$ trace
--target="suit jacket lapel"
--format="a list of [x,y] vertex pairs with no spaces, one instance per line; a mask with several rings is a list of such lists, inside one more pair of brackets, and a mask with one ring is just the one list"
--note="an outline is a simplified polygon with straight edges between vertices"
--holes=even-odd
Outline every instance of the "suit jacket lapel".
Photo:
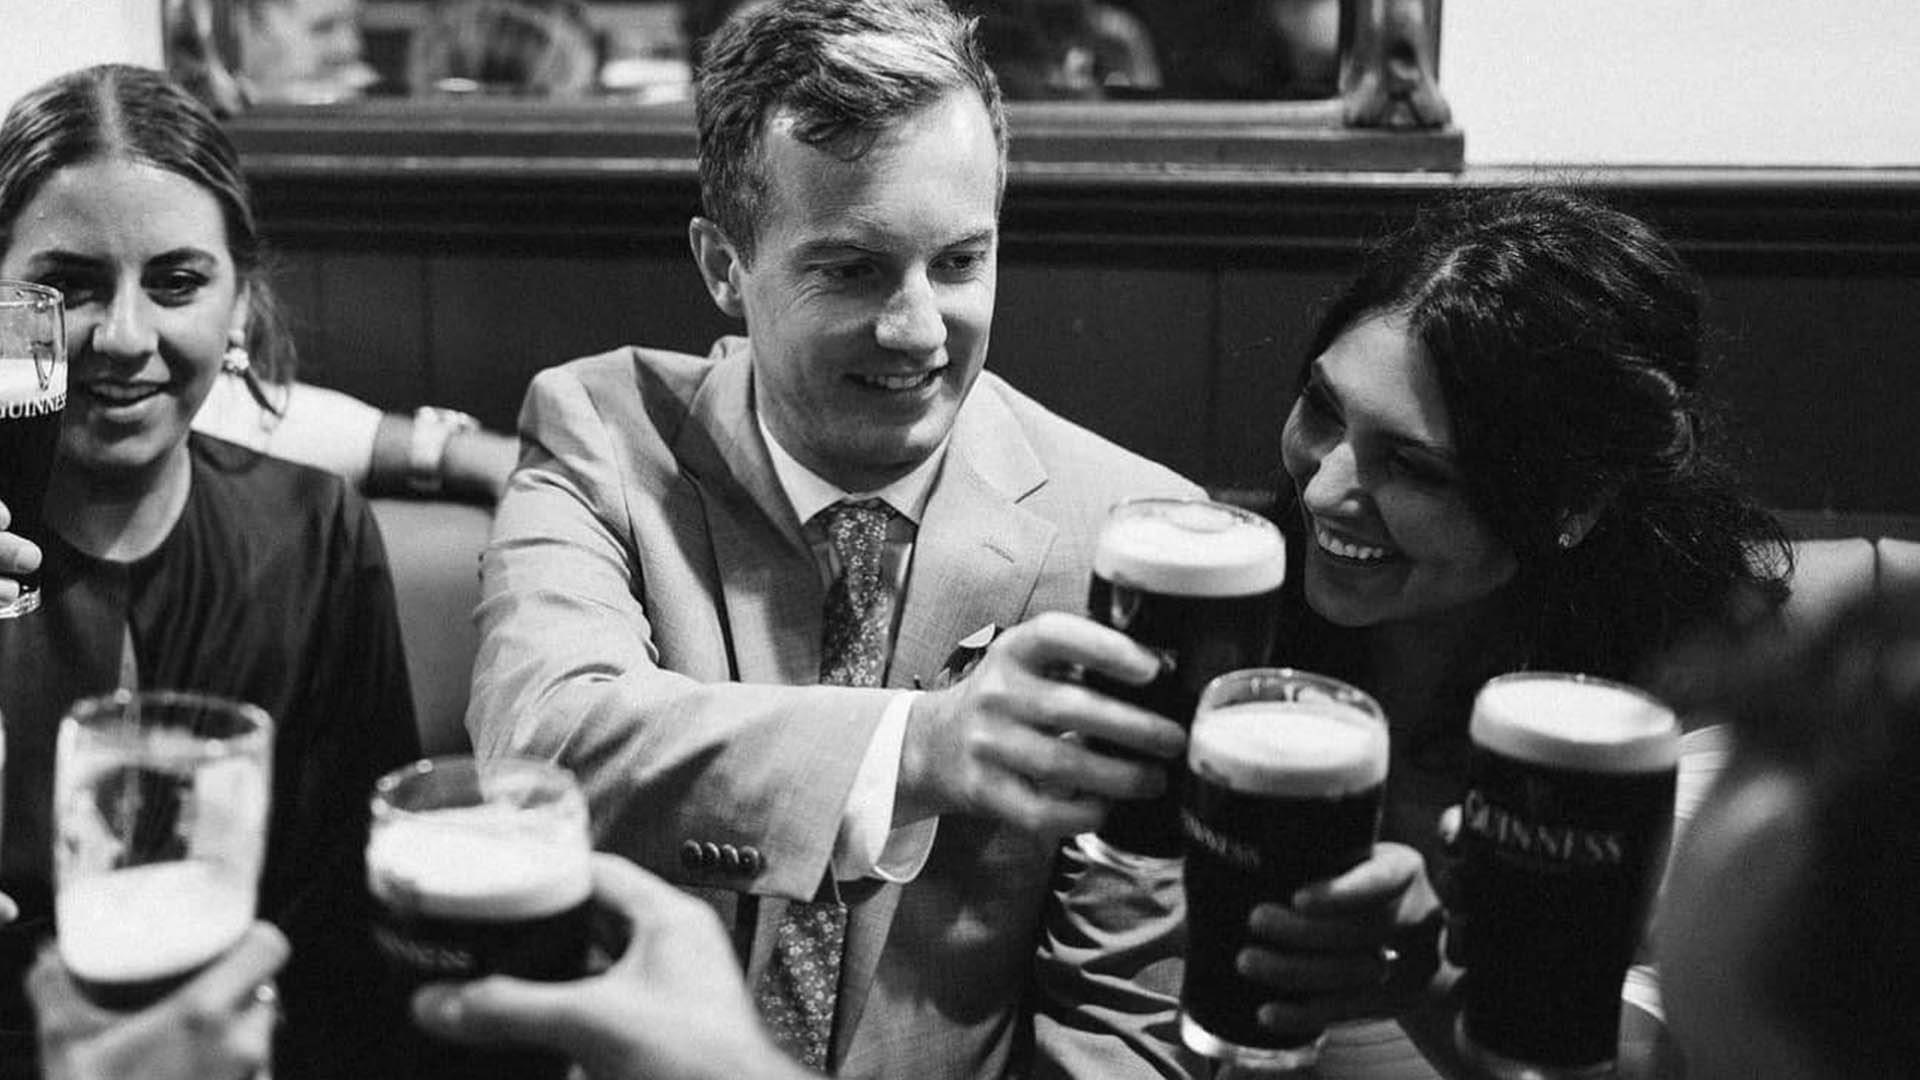
[[726,610],[728,633],[738,681],[798,685],[816,682],[819,676],[819,645],[824,592],[814,560],[792,509],[779,484],[753,416],[750,355],[744,350],[720,360],[693,398],[690,421],[676,438],[675,451],[701,493]]
[[1022,620],[1057,530],[1051,522],[1024,509],[1019,502],[1046,481],[1046,471],[1014,418],[988,386],[976,386],[959,414],[946,458],[918,530],[909,582],[888,680],[892,686],[911,686],[916,677],[930,682],[958,641],[990,622],[1005,627]]
[[[1022,619],[1056,532],[1055,525],[1021,507],[1018,502],[1046,481],[1046,472],[1018,423],[986,385],[976,386],[959,414],[949,448],[916,536],[912,567],[888,678],[890,686],[912,686],[916,676],[930,682],[958,641],[989,622],[1008,627]],[[865,881],[842,886],[843,896],[853,904],[837,1007],[834,1062],[844,1060],[864,1009],[900,896],[900,886]]]

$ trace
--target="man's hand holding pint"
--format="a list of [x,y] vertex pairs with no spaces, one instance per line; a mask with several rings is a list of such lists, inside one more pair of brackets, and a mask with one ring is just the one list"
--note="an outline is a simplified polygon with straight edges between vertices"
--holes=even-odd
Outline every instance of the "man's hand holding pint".
[[903,744],[895,820],[896,825],[943,813],[967,813],[996,818],[1041,835],[1068,835],[1097,828],[1112,800],[1152,797],[1165,789],[1167,768],[1185,748],[1185,731],[1172,721],[1089,688],[1065,674],[1074,670],[1095,671],[1132,686],[1149,682],[1159,670],[1158,657],[1120,633],[1078,616],[1047,612],[999,636],[970,675],[950,688],[925,694],[914,703]]
[[811,1075],[781,1054],[759,1024],[725,932],[711,908],[616,855],[593,855],[595,904],[627,923],[628,940],[624,951],[608,970],[581,980],[544,984],[497,975],[463,984],[432,984],[415,993],[414,1018],[431,1034],[460,1043],[535,1045],[558,1051],[575,1060],[591,1080],[793,1080]]

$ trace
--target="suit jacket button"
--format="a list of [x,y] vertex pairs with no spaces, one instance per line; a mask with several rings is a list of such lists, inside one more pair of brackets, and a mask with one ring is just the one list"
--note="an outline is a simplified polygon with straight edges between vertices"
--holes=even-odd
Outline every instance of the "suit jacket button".
[[700,844],[700,864],[703,869],[713,869],[719,865],[721,857],[719,846],[711,841]]
[[733,844],[721,845],[720,851],[721,867],[729,873],[737,873],[742,869],[741,853]]
[[698,841],[690,839],[684,842],[680,849],[679,860],[683,868],[691,870],[699,868],[701,860],[701,846]]
[[755,874],[763,867],[763,860],[760,852],[754,846],[744,846],[739,851],[740,871],[744,874]]

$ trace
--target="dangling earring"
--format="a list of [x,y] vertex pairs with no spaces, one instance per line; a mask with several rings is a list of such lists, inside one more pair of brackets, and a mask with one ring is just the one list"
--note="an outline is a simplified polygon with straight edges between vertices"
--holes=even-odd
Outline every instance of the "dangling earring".
[[222,371],[228,374],[239,375],[244,375],[249,372],[251,365],[250,354],[243,344],[237,342],[228,346],[222,356]]

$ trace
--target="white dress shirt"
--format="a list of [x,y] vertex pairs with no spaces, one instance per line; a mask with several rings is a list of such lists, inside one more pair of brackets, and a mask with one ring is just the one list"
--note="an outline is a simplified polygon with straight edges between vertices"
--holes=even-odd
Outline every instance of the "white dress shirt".
[[[915,691],[900,691],[890,703],[869,744],[843,812],[832,861],[835,876],[842,881],[870,877],[897,883],[911,881],[925,865],[937,828],[937,817],[892,828],[901,750]],[[904,602],[917,530],[946,451],[945,441],[910,473],[874,492],[847,492],[818,476],[790,455],[756,413],[756,420],[778,481],[811,544],[824,584],[830,585],[841,574],[838,557],[815,516],[834,503],[882,499],[895,513],[884,543],[881,569],[895,595],[894,624],[887,629],[886,645],[889,664]]]

